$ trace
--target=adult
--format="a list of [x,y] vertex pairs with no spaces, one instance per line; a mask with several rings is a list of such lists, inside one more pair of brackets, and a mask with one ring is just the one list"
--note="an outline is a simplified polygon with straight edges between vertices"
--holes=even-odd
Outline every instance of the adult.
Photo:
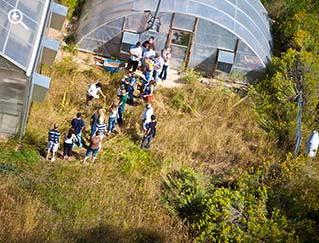
[[91,136],[93,136],[94,135],[96,131],[96,127],[98,123],[99,115],[99,113],[100,109],[97,109],[91,117],[90,123],[91,125]]
[[78,140],[75,134],[75,132],[73,128],[70,128],[67,135],[65,137],[64,141],[64,145],[63,156],[65,160],[67,160],[72,156],[73,152],[72,150],[75,143],[79,141]]
[[46,159],[49,160],[50,153],[52,153],[51,162],[55,161],[55,155],[58,150],[59,146],[60,133],[58,129],[58,125],[56,124],[54,124],[53,128],[49,131],[48,135],[48,139],[47,154]]
[[96,162],[95,161],[98,153],[101,148],[101,140],[100,133],[98,130],[95,135],[91,138],[89,148],[88,146],[87,151],[85,155],[84,162],[85,164],[91,155],[92,155],[91,160],[92,158],[92,162]]
[[103,92],[102,91],[102,84],[100,82],[96,82],[98,83],[91,84],[88,89],[87,92],[86,106],[87,105],[89,105],[90,101],[92,101],[95,97],[95,99],[99,99],[100,98],[99,93],[104,99],[105,97],[105,96]]
[[126,89],[128,93],[128,98],[129,104],[134,104],[134,93],[137,82],[137,81],[136,77],[134,73],[129,72],[128,77],[126,83]]
[[123,117],[125,110],[126,105],[128,98],[128,93],[125,88],[121,90],[121,95],[120,100],[118,106],[118,117],[117,121],[120,126],[123,125],[124,119],[123,121]]
[[168,48],[162,51],[162,56],[164,60],[164,64],[160,75],[159,78],[163,81],[165,81],[167,79],[167,75],[170,62],[171,56],[171,48]]
[[164,60],[160,53],[156,53],[156,55],[154,61],[154,66],[153,77],[156,83],[158,82],[159,77],[164,65]]
[[157,123],[156,118],[156,117],[157,116],[153,115],[151,117],[151,122],[147,124],[147,129],[145,133],[142,141],[141,148],[146,148],[146,149],[150,148],[152,140],[155,138],[157,130],[156,132]]
[[154,62],[151,58],[147,57],[145,57],[144,62],[144,68],[145,66],[144,72],[145,80],[147,83],[151,81],[155,63]]
[[151,36],[148,40],[144,41],[142,46],[144,49],[148,49],[146,48],[150,47],[155,50],[155,37],[153,36]]
[[143,49],[140,42],[137,42],[135,47],[131,48],[130,53],[130,59],[129,59],[127,68],[130,72],[131,68],[134,73],[137,70],[139,63],[141,60],[143,53]]
[[155,50],[150,46],[151,47],[149,47],[144,51],[143,55],[143,59],[148,58],[152,59],[155,58],[156,54]]
[[151,122],[151,117],[154,113],[154,112],[153,108],[151,104],[146,104],[141,120],[142,120],[142,126],[145,132],[147,129],[147,124]]
[[147,103],[152,103],[154,98],[154,97],[153,93],[154,95],[155,86],[155,82],[156,81],[152,80],[145,86],[142,96],[143,100]]
[[76,118],[74,118],[71,122],[71,127],[73,128],[78,141],[77,143],[79,148],[82,148],[83,146],[82,136],[82,132],[85,131],[85,123],[83,119],[82,118],[82,113],[78,112],[80,113],[77,113]]
[[106,116],[103,108],[99,109],[99,111],[98,124],[104,123],[106,118]]
[[114,132],[116,121],[118,114],[118,107],[114,104],[110,107],[109,112],[110,112],[109,116],[108,125],[107,131],[108,129],[108,134],[110,134]]

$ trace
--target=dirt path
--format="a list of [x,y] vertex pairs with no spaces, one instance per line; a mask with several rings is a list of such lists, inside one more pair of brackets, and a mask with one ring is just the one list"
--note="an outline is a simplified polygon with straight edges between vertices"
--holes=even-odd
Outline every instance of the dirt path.
[[169,88],[173,88],[180,87],[184,84],[180,81],[180,74],[177,70],[171,69],[169,69],[168,74],[167,80],[163,81],[164,82],[160,81],[159,80],[158,84],[160,87]]

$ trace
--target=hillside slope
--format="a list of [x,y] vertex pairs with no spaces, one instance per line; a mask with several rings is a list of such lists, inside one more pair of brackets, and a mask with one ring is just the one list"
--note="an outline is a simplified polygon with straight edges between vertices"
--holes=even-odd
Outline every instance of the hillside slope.
[[39,154],[43,154],[46,143],[47,132],[54,122],[59,123],[63,133],[68,130],[70,119],[80,110],[86,118],[90,117],[94,107],[88,110],[83,106],[87,84],[97,79],[102,80],[107,97],[106,108],[116,97],[116,88],[119,84],[121,74],[111,77],[107,74],[93,68],[89,70],[79,70],[70,59],[66,59],[48,71],[53,78],[53,84],[45,103],[33,105],[25,142],[32,145],[25,145],[16,152],[12,152],[15,144],[1,144],[1,164],[4,174],[1,178],[1,193],[0,234],[0,239],[30,241],[77,241],[81,240],[93,242],[99,241],[146,242],[181,242],[192,240],[185,227],[179,219],[169,213],[165,205],[161,203],[161,188],[165,175],[186,166],[205,172],[227,172],[230,168],[243,167],[256,163],[268,154],[271,144],[266,142],[265,135],[255,122],[254,113],[245,100],[241,101],[237,95],[223,88],[208,88],[197,83],[198,76],[192,72],[188,72],[188,78],[195,81],[179,89],[163,89],[157,91],[154,107],[159,119],[158,136],[151,151],[143,151],[139,148],[140,130],[139,120],[143,107],[142,103],[136,107],[128,107],[125,125],[120,134],[105,141],[104,148],[96,164],[85,166],[78,160],[66,162],[60,160],[54,163],[42,160]]

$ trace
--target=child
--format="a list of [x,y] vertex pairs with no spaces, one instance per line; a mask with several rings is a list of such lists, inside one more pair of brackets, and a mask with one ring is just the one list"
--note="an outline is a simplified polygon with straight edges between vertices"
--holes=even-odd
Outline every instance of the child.
[[51,162],[55,161],[55,155],[59,147],[60,132],[58,130],[58,125],[56,124],[55,123],[53,129],[50,130],[48,134],[48,146],[46,159],[49,160],[49,156],[51,152],[52,153]]

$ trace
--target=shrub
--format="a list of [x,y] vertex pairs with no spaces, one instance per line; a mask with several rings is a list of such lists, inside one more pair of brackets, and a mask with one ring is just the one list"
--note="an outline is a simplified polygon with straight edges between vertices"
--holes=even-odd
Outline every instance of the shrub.
[[237,180],[237,187],[233,188],[212,184],[207,184],[204,186],[199,183],[199,175],[192,170],[188,169],[183,169],[169,175],[163,185],[162,195],[163,201],[167,206],[187,223],[197,241],[202,242],[214,242],[218,241],[225,242],[235,242],[242,241],[246,242],[257,241],[264,241],[268,242],[279,241],[291,241],[295,238],[293,230],[290,229],[288,222],[285,217],[281,215],[279,211],[275,209],[269,210],[267,207],[268,192],[265,186],[256,186],[252,189],[250,183],[258,184],[259,175],[250,175],[245,173]]

